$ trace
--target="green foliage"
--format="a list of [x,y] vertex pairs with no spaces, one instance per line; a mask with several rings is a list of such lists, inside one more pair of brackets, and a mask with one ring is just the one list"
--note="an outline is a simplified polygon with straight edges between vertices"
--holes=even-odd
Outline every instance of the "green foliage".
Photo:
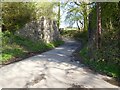
[[40,43],[36,42],[34,42],[24,37],[15,36],[14,41],[12,42],[16,42],[18,45],[23,46],[24,46],[25,49],[31,52],[31,51],[35,52],[36,51],[42,51],[46,48],[48,48],[46,44],[41,41]]
[[61,40],[57,40],[59,41],[55,41],[50,44],[54,45],[54,47],[56,47],[61,45],[65,42]]
[[41,41],[37,42],[35,42],[29,39],[24,37],[16,36],[12,34],[7,31],[8,32],[2,33],[3,35],[2,40],[3,38],[2,42],[3,40],[2,47],[2,59],[0,61],[1,62],[3,63],[9,61],[11,59],[13,59],[17,57],[22,58],[22,57],[26,57],[27,53],[33,52],[34,53],[41,53],[51,49],[64,43],[63,41],[57,41],[50,43],[45,43]]
[[2,54],[2,57],[0,61],[0,64],[7,61],[11,58],[12,58],[12,55],[8,54]]
[[111,2],[108,2],[110,3],[103,3],[101,4],[102,8],[102,27],[105,29],[109,30],[110,29],[116,28],[120,25],[118,25],[119,19],[119,9],[118,2],[113,2],[115,3]]
[[92,20],[91,25],[92,29],[95,30],[97,29],[97,15],[96,10],[96,6],[93,6],[92,10],[91,11],[92,15],[91,20]]
[[87,9],[87,3],[86,2],[82,2],[78,3],[79,2],[73,2],[69,1],[67,4],[67,9],[66,7],[67,13],[65,20],[68,25],[69,22],[69,26],[74,26],[72,25],[77,24],[79,31],[82,24],[83,26],[84,24],[84,28],[82,25],[82,29],[83,27],[86,32],[88,25],[88,23],[87,18],[90,11]]
[[[101,38],[102,44],[101,48],[99,49],[101,50],[96,51],[96,54],[98,55],[93,55],[98,57],[93,57],[100,60],[101,60],[101,58],[108,63],[111,63],[116,65],[117,63],[117,66],[120,65],[120,61],[118,56],[120,55],[118,55],[119,53],[118,54],[119,50],[118,46],[119,48],[118,42],[119,44],[119,26],[118,24],[119,20],[118,22],[119,15],[117,14],[119,14],[118,10],[119,12],[118,3],[116,2],[112,3],[108,2],[110,3],[101,3],[102,11],[101,18],[102,16],[102,29],[103,29]],[[92,13],[93,13],[92,21],[95,20],[96,20],[95,8],[94,8]],[[95,22],[91,22],[92,24],[92,28],[94,28],[93,26]]]
[[113,3],[108,2],[106,3],[101,3],[101,10],[102,26],[101,41],[101,45],[100,49],[96,49],[95,47],[96,43],[95,41],[96,37],[95,38],[96,34],[97,33],[93,33],[97,28],[97,22],[96,24],[97,19],[96,10],[96,5],[93,6],[91,12],[92,17],[91,20],[91,29],[92,33],[91,38],[92,37],[91,41],[88,41],[92,43],[90,43],[86,44],[88,45],[84,47],[85,48],[81,50],[80,54],[83,58],[85,63],[97,71],[106,73],[108,75],[118,78],[120,78],[120,67],[119,50],[119,19],[119,11],[120,9],[117,7],[119,6],[117,2]]
[[[89,59],[88,56],[89,58],[88,52],[89,50],[87,46],[85,46],[80,52],[80,57],[81,55],[84,61],[82,62],[87,65],[89,65],[89,67],[98,72],[104,73],[110,76],[117,78],[119,78],[120,74],[120,70],[119,72],[120,67],[116,64],[109,62],[110,63],[106,63],[105,59],[103,59],[103,57],[101,57],[100,52],[99,54],[97,50],[96,55],[94,52],[95,55],[98,59],[92,60],[94,59]],[[98,58],[100,55],[101,58]]]
[[[37,3],[31,2],[6,2],[2,3],[2,31],[4,31],[4,33],[0,33],[0,37],[2,37],[2,49],[0,47],[0,50],[2,50],[2,58],[0,61],[2,62],[9,61],[11,59],[18,57],[25,57],[27,53],[33,52],[40,53],[51,49],[55,47],[56,46],[63,44],[62,41],[56,41],[48,44],[41,41],[37,42],[35,42],[27,38],[14,35],[15,31],[20,29],[21,28],[27,23],[32,21],[33,20],[40,19],[42,15],[43,16],[50,19],[54,19],[59,18],[55,16],[57,15],[56,12],[54,10],[55,7],[58,7],[58,3],[56,2],[52,2],[46,1],[48,2],[41,2]],[[1,41],[0,43],[1,45]]]
[[14,33],[15,31],[20,29],[21,28],[27,23],[35,19],[38,19],[42,17],[40,16],[43,16],[47,18],[53,19],[57,19],[55,18],[57,14],[56,13],[53,9],[57,6],[57,3],[55,2],[41,2],[37,3],[31,2],[4,2],[2,5],[2,22],[3,20],[2,25],[3,26],[2,29],[4,31],[9,30],[9,31]]
[[86,31],[80,31],[82,32],[79,31],[74,34],[74,38],[77,40],[81,40],[82,44],[85,45],[86,45],[86,44],[88,41],[88,32]]
[[87,43],[88,39],[88,32],[86,31],[72,30],[64,30],[60,33],[64,36],[67,37],[75,38],[74,39],[82,41],[83,44],[85,45]]
[[66,37],[73,37],[73,34],[77,31],[75,30],[64,30],[61,32],[61,36],[62,35]]
[[53,9],[56,7],[58,7],[58,3],[56,2],[40,2],[35,4],[37,5],[35,6],[37,14],[36,18],[38,18],[38,19],[42,16],[52,19],[56,19],[59,17],[56,17],[56,16],[58,12],[55,12]]
[[15,32],[14,31],[19,29],[24,26],[27,22],[31,21],[32,18],[35,18],[34,8],[35,10],[34,5],[34,3],[30,3],[29,1],[29,3],[19,2],[4,2],[2,5],[2,14],[3,26],[5,26],[1,29],[6,30],[10,30],[11,32]]
[[69,22],[69,26],[73,26],[73,24],[80,20],[81,20],[82,17],[79,11],[80,11],[79,8],[79,6],[75,5],[74,2],[70,2],[69,0],[69,2],[62,4],[62,5],[67,12],[66,11],[67,14],[65,20],[65,21],[68,25]]

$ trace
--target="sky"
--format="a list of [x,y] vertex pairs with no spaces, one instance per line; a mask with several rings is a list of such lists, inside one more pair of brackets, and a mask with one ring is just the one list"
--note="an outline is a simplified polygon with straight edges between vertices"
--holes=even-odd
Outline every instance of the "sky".
[[63,28],[67,26],[67,25],[64,20],[65,20],[66,12],[63,13],[63,10],[61,10],[61,17],[60,24],[60,28]]
[[[60,24],[60,28],[64,28],[68,26],[70,25],[66,23],[65,20],[66,12],[63,13],[63,10],[61,10],[61,17]],[[75,25],[74,23],[73,27],[77,27],[76,23]]]
[[[65,11],[65,8],[61,8],[60,11],[61,9],[60,14],[61,14],[61,18],[60,22],[61,20],[60,27],[60,28],[64,28],[69,26],[69,23],[68,25],[66,21],[65,23],[65,18],[67,14],[67,11]],[[77,24],[75,22],[72,27],[77,27]],[[62,4],[64,2],[65,4],[65,1],[63,0],[61,0]],[[69,6],[66,5],[65,7],[67,8]],[[72,1],[73,0],[71,0],[71,1]],[[70,4],[70,3],[69,2],[69,4]],[[79,25],[80,25],[80,24],[79,23]]]
[[[67,10],[66,12],[64,8],[59,9],[62,11],[60,11],[61,17],[60,24],[60,28],[64,28],[69,26],[70,25],[65,22],[65,20],[66,14],[67,16]],[[73,27],[77,27],[76,23],[75,25],[74,23]],[[64,2],[64,1],[63,0],[63,2]]]

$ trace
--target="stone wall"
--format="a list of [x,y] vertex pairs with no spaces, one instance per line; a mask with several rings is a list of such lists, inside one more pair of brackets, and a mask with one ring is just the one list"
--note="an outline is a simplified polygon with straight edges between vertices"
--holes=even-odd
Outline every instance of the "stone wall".
[[26,24],[25,27],[24,27],[16,32],[16,34],[22,36],[27,37],[35,41],[41,41],[41,40],[48,43],[53,41],[60,40],[60,34],[57,26],[57,22],[54,20],[47,19],[44,17],[41,18],[41,19],[34,21],[31,22]]

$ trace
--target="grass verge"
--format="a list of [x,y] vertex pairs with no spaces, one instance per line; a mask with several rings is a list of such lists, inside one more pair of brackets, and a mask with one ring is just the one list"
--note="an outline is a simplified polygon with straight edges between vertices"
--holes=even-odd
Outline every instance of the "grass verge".
[[0,60],[0,64],[8,64],[12,62],[18,61],[31,56],[42,53],[43,52],[53,49],[53,48],[63,44],[65,42],[61,41],[61,40],[49,43],[45,43],[41,41],[37,42],[35,42],[27,38],[13,35],[6,33],[4,35],[3,33],[2,40],[2,58]]
[[[118,79],[119,77],[120,79],[120,68],[119,70],[120,67],[116,64],[110,62],[106,63],[105,60],[100,60],[100,58],[96,59],[90,59],[88,53],[88,47],[86,46],[80,51],[80,55],[83,59],[83,63],[87,65],[92,69],[103,74],[106,74],[113,77]],[[99,53],[98,51],[97,53]],[[102,59],[102,56],[101,57]]]

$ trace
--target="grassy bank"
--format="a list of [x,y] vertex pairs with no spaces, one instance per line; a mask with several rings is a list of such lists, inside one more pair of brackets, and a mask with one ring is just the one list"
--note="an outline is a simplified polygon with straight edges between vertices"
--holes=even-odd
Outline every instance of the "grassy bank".
[[[88,50],[89,50],[87,46],[86,46],[80,51],[80,55],[83,59],[83,63],[87,65],[92,69],[96,71],[101,73],[106,74],[113,77],[118,79],[120,76],[120,69],[119,65],[118,65],[114,63],[108,62],[108,63],[103,59],[102,55],[96,56],[98,59],[90,59],[88,54]],[[95,54],[95,55],[101,52],[97,51]]]
[[100,49],[96,49],[94,46],[94,44],[90,46],[95,49],[93,49],[90,51],[91,50],[87,47],[90,47],[88,43],[88,33],[87,31],[79,32],[81,31],[70,30],[66,30],[62,32],[62,36],[63,35],[67,37],[71,37],[77,40],[78,40],[82,41],[82,45],[83,47],[81,51],[80,52],[80,57],[84,58],[83,59],[82,62],[89,67],[95,71],[105,74],[109,75],[110,76],[114,77],[118,79],[120,78],[120,69],[119,60],[120,60],[118,56],[119,56],[118,41],[116,38],[112,40],[111,39],[111,38],[107,36],[111,36],[113,35],[108,35],[109,33],[107,35],[103,34],[102,41],[102,45]]
[[8,33],[3,33],[2,36],[2,60],[1,58],[0,63],[4,64],[9,63],[16,60],[21,59],[32,56],[36,54],[38,54],[49,50],[54,48],[55,47],[56,47],[64,43],[63,41],[57,41],[50,43],[45,43],[41,41],[37,42],[35,42],[27,38],[13,35],[7,32]]

